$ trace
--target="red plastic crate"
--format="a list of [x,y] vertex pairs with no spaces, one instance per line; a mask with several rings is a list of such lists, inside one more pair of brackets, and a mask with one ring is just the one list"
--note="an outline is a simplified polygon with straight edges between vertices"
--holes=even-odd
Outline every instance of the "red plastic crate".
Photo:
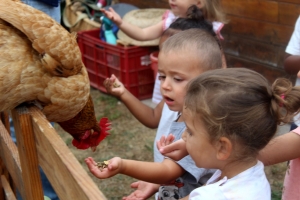
[[143,47],[133,46],[127,47],[109,44],[99,39],[99,29],[78,32],[78,44],[82,54],[82,58],[88,72],[91,86],[98,89],[103,92],[106,92],[105,88],[103,85],[104,80],[114,74],[124,85],[131,93],[139,99],[144,99],[149,98],[152,96],[154,84],[153,71],[151,68],[150,53],[150,47]]

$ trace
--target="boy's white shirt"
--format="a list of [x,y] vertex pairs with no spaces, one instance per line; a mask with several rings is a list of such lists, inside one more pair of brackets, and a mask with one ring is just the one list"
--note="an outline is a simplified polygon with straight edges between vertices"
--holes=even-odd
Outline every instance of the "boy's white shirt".
[[264,166],[262,162],[258,161],[256,165],[244,171],[230,179],[225,178],[218,180],[221,174],[221,170],[217,170],[212,177],[208,180],[207,185],[198,188],[192,191],[189,197],[189,200],[271,200],[271,191],[270,186],[264,172]]
[[157,148],[156,143],[156,141],[159,141],[162,135],[167,136],[170,132],[170,128],[173,121],[177,119],[178,115],[178,112],[175,112],[169,109],[165,102],[164,104],[161,117],[154,142],[153,146],[154,150],[154,162],[161,162],[163,161],[165,157],[161,154]]
[[[294,31],[291,37],[287,47],[286,48],[286,53],[293,55],[300,55],[300,16],[299,16],[296,22]],[[300,126],[300,114],[299,114],[294,117],[294,123],[298,126]],[[295,86],[299,86],[300,84],[300,78],[297,78],[296,81]]]

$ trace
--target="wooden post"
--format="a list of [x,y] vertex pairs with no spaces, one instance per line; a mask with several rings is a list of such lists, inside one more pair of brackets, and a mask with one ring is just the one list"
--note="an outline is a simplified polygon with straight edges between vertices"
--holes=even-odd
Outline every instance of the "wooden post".
[[17,144],[20,160],[21,161],[22,177],[24,185],[24,190],[19,191],[25,200],[40,200],[44,199],[39,169],[38,158],[36,148],[35,141],[31,119],[29,112],[27,108],[22,106],[12,110],[12,115],[14,123],[15,131],[17,140]]

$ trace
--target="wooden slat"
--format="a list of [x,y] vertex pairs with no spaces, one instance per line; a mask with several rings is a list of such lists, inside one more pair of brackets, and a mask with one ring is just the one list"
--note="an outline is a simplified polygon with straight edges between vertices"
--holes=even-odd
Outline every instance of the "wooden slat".
[[12,140],[10,135],[8,133],[2,122],[0,122],[0,154],[1,158],[7,169],[12,179],[19,191],[21,191],[23,187],[20,162],[18,151],[18,150],[15,144]]
[[295,24],[298,17],[299,17],[300,11],[300,2],[299,0],[299,4],[281,3],[279,3],[279,23],[282,24],[289,25],[294,27]]
[[282,69],[270,67],[269,66],[243,59],[239,57],[228,55],[226,55],[226,58],[228,67],[244,67],[256,71],[266,77],[269,82],[272,83],[273,83],[275,79],[280,77],[284,77],[290,79],[294,84],[296,76],[293,76],[289,75]]
[[24,188],[21,188],[20,192],[23,198],[28,199],[40,200],[44,199],[43,190],[42,190],[40,174],[38,167],[38,158],[36,150],[35,140],[32,127],[31,118],[28,110],[25,106],[21,106],[11,111],[14,123],[15,130],[17,141],[17,145],[20,158],[21,165],[22,171],[22,179],[24,184]]
[[0,116],[1,114],[1,120],[4,125],[6,128],[8,132],[9,133],[10,133],[10,129],[9,126],[10,128],[9,119],[9,115],[7,111],[3,112],[1,112]]
[[247,39],[244,39],[240,37],[230,36],[223,35],[227,38],[223,43],[224,51],[224,52],[229,55],[238,56],[244,59],[255,61],[269,66],[282,68],[283,67],[282,63],[284,52],[284,48],[280,46],[275,46],[271,44],[259,42]]
[[16,200],[16,197],[9,183],[9,182],[4,175],[1,175],[1,183],[4,190],[6,200]]
[[283,25],[264,22],[259,22],[255,20],[251,20],[243,18],[241,18],[233,16],[228,16],[229,20],[230,18],[230,23],[224,26],[223,30],[222,28],[222,33],[230,35],[234,35],[238,37],[245,38],[262,42],[266,43],[270,43],[276,45],[286,45],[288,42],[293,31],[294,27],[290,26]]
[[54,188],[60,199],[65,200],[71,199],[90,200],[105,200],[105,197],[98,188],[92,180],[66,145],[61,138],[52,127],[38,108],[33,106],[29,108],[31,113],[34,126],[34,131],[36,139],[36,142],[40,165]]
[[287,2],[292,3],[299,4],[299,0],[278,0],[276,1],[283,2]]
[[252,19],[269,22],[276,23],[278,22],[278,2],[273,1],[259,0],[222,0],[222,7],[224,10],[224,12],[233,15]]

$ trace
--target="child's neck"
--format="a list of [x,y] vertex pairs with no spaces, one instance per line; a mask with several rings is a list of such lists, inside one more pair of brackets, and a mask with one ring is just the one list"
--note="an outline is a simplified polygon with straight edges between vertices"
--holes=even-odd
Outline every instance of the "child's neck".
[[248,161],[244,161],[240,162],[241,161],[232,162],[225,164],[222,169],[220,169],[222,173],[221,174],[220,179],[224,178],[225,176],[229,179],[252,167],[256,165],[258,161],[258,160],[254,158]]

